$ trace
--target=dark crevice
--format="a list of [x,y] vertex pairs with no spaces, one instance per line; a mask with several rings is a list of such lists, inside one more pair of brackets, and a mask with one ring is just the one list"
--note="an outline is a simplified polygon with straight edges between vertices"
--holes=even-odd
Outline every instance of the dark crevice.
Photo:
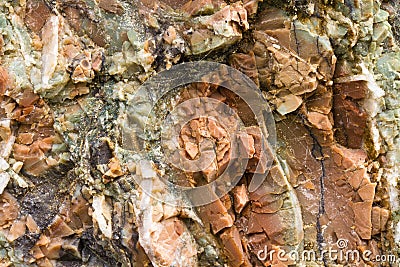
[[[296,20],[294,20],[292,24],[293,25],[293,29],[294,35],[296,46],[296,52],[299,57],[300,57],[299,43],[298,41],[296,29],[296,23],[295,25]],[[297,59],[296,61],[297,67],[297,71],[299,70],[298,61]]]
[[[321,167],[321,176],[319,177],[320,191],[320,196],[319,207],[316,225],[317,229],[317,235],[318,249],[320,253],[322,253],[324,240],[321,223],[321,218],[325,213],[325,186],[324,182],[326,175],[325,158],[322,147],[317,138],[310,127],[306,123],[306,117],[302,114],[300,115],[303,124],[313,141],[313,147],[312,145],[311,155],[320,163]],[[325,257],[322,259],[325,267],[329,266]]]

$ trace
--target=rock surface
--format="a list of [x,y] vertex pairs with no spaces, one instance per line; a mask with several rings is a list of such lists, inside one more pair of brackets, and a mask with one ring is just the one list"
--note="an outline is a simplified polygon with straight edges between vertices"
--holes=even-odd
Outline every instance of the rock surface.
[[[397,266],[395,258],[400,259],[400,134],[400,15],[397,1],[305,1],[117,0],[34,0],[18,1],[4,0],[0,5],[0,266],[351,266]],[[186,84],[164,96],[152,107],[149,100],[159,88],[155,86],[145,95],[136,95],[143,83],[180,63],[201,60],[223,63],[243,72],[261,91],[262,97],[270,105],[277,131],[264,131],[264,125],[256,120],[256,112],[270,112],[262,106],[252,106],[228,88],[233,82],[217,85],[227,73],[214,73],[213,83],[201,82]],[[222,185],[208,186],[207,195],[196,198],[215,197],[215,201],[199,207],[191,207],[191,198],[173,189],[172,184],[197,189],[214,183],[233,163],[243,167],[243,172],[227,194],[219,196]],[[162,137],[163,125],[178,105],[181,117],[192,115],[201,110],[210,116],[190,118],[178,130],[174,142],[165,144],[175,149],[170,158],[163,155]],[[359,253],[370,252],[370,258],[351,259],[330,257],[322,252],[329,249],[344,249]],[[294,259],[289,255],[265,255],[272,250],[298,253],[313,252],[315,257]],[[198,100],[205,98],[218,102],[223,108],[212,108]],[[189,163],[181,170],[171,163],[177,158]],[[255,191],[251,186],[260,174],[265,178]],[[155,131],[140,134],[138,129],[147,125]],[[390,256],[383,262],[373,261],[382,255]],[[218,118],[223,109],[229,111],[223,120]],[[124,132],[129,132],[129,144],[125,139]],[[154,117],[145,117],[150,109]]]

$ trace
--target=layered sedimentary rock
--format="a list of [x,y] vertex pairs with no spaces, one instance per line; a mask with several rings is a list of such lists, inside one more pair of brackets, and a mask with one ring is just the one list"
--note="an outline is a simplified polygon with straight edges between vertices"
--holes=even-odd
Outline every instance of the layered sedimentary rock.
[[[365,266],[396,266],[394,259],[400,257],[399,144],[399,93],[400,65],[398,4],[393,1],[236,1],[126,0],[10,1],[0,2],[0,265],[9,266]],[[201,82],[182,84],[154,103],[154,97],[162,85],[155,85],[142,96],[140,89],[145,82],[181,63],[201,60],[226,64],[243,73],[254,83],[253,90],[269,105],[251,106],[240,94],[240,89],[230,90],[235,81],[224,68],[210,76],[215,83]],[[171,184],[195,189],[212,184],[233,164],[241,165],[242,171],[225,195],[221,183],[205,192],[213,201],[196,207],[193,202],[204,197],[181,194]],[[322,252],[329,249],[353,250],[362,253],[369,250],[369,258],[350,259],[330,257]],[[314,251],[316,257],[292,259],[289,255],[266,257],[265,252],[272,250],[298,253]],[[197,108],[209,116],[192,118],[176,129],[172,127],[174,119],[196,114]],[[272,114],[275,123],[257,121],[257,112]],[[176,141],[163,143],[166,130],[175,130]],[[265,179],[255,190],[251,186],[259,174]],[[199,98],[219,103],[222,107],[203,105]],[[175,157],[182,159],[189,165],[173,165]],[[374,262],[380,255],[393,256],[382,262]],[[218,117],[223,109],[230,116]],[[163,144],[172,149],[167,156]],[[149,126],[151,131],[138,131]]]

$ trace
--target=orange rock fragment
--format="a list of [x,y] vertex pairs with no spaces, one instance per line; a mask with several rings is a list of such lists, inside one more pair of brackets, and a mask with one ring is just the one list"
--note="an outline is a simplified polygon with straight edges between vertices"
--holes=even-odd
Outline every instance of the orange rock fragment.
[[356,190],[359,188],[362,183],[362,182],[366,176],[367,173],[365,168],[361,168],[347,174],[346,175],[348,183]]
[[21,96],[18,96],[18,104],[23,107],[32,107],[32,105],[40,99],[38,95],[33,92],[33,90],[29,89],[24,89],[24,90]]
[[254,137],[253,139],[252,135],[245,133],[243,133],[239,135],[240,145],[239,149],[240,149],[239,155],[240,157],[251,158],[253,157],[256,151],[255,148]]
[[47,236],[43,234],[42,234],[39,239],[36,243],[37,246],[47,246],[50,242],[50,238]]
[[234,226],[230,228],[229,228],[223,232],[220,236],[221,239],[223,244],[224,249],[228,258],[232,267],[240,267],[244,261],[245,257],[244,252],[242,247],[240,235],[238,229]]
[[195,159],[199,152],[199,149],[197,145],[191,142],[185,142],[184,147],[185,145],[185,149],[187,153],[190,157],[191,159]]
[[248,171],[252,173],[265,173],[267,170],[268,154],[267,156],[266,144],[262,137],[261,129],[259,127],[255,126],[251,126],[246,128],[247,133],[252,136],[254,140],[254,144],[255,152],[252,158],[248,161],[247,170]]
[[219,233],[222,229],[233,226],[233,222],[234,222],[227,209],[223,203],[219,198],[218,200],[206,205],[199,208],[201,217],[205,223],[211,225],[211,228],[214,234]]
[[34,233],[39,233],[40,229],[36,223],[35,221],[30,214],[28,216],[27,214],[26,221],[26,225],[29,231],[29,232]]
[[372,219],[371,217],[372,225],[372,235],[375,235],[380,233],[381,232],[386,230],[386,226],[390,215],[390,211],[386,209],[378,207],[373,207],[372,210]]
[[362,186],[357,192],[363,201],[372,201],[374,200],[376,183],[369,183],[367,184]]
[[227,136],[227,132],[221,127],[219,126],[215,120],[211,119],[209,119],[208,122],[208,131],[210,132],[211,136],[218,140],[222,139],[222,138]]
[[24,145],[28,145],[32,144],[34,135],[33,133],[23,133],[19,134],[17,138],[17,142],[18,142]]
[[45,257],[45,256],[39,246],[35,245],[31,250],[30,253],[35,259],[39,259]]
[[228,139],[228,133],[224,128],[220,126],[218,122],[212,119],[202,118],[192,120],[186,125],[182,129],[180,133],[180,144],[184,149],[190,160],[196,159],[199,155],[201,156],[200,148],[205,137],[206,139],[216,144],[216,160],[212,159],[206,159],[206,161],[210,160],[211,164],[201,171],[208,182],[212,181],[225,170],[230,160],[230,143]]
[[58,259],[60,255],[60,251],[63,243],[61,238],[57,237],[59,238],[52,238],[50,239],[48,244],[44,246],[41,247],[41,249],[44,255],[49,259]]
[[6,69],[0,66],[0,95],[4,95],[5,91],[10,87],[10,84],[11,82],[7,72]]
[[278,211],[282,206],[283,204],[283,200],[282,198],[272,194],[265,194],[265,195],[256,200],[255,199],[252,203],[252,211],[259,213],[274,213]]
[[242,185],[238,186],[235,187],[232,191],[234,202],[234,207],[236,212],[239,213],[240,213],[249,201],[249,198],[246,187],[243,183]]
[[[16,137],[16,142],[12,141],[13,151],[13,157],[18,161],[22,162],[24,171],[32,175],[39,175],[58,163],[56,159],[47,156],[46,154],[51,151],[55,135],[53,127],[53,120],[50,113],[50,109],[46,104],[33,90],[18,88],[12,85],[5,68],[0,67],[0,95],[4,94],[7,89],[8,100],[2,103],[3,109],[6,113],[5,116],[17,122]],[[14,167],[17,172],[21,169],[20,163]],[[28,1],[28,5],[34,5],[33,3]],[[38,2],[39,6],[44,3]],[[5,138],[5,134],[0,134]]]
[[279,244],[285,245],[285,233],[287,226],[285,225],[286,221],[279,213],[268,214],[264,213],[258,213],[252,212],[250,216],[248,225],[247,234],[260,233],[265,233],[270,239]]
[[372,229],[371,217],[372,207],[372,201],[366,201],[368,202],[364,202],[352,203],[352,208],[354,212],[355,218],[354,226],[357,233],[362,239],[367,239],[367,240],[371,239]]
[[76,228],[84,227],[92,224],[92,219],[89,215],[89,203],[80,195],[71,200],[71,213],[72,211],[71,218],[71,223],[69,224],[72,224],[76,226]]
[[119,160],[115,157],[114,157],[112,158],[111,158],[107,166],[109,167],[109,169],[105,174],[105,176],[111,177],[115,178],[116,177],[122,176],[124,173],[122,170]]
[[214,160],[206,169],[202,170],[202,172],[207,182],[210,182],[216,179],[217,175],[217,168],[218,170],[217,164]]
[[307,115],[307,117],[309,121],[312,125],[318,129],[328,131],[332,130],[332,125],[327,115],[319,113],[320,112],[309,112]]
[[175,39],[176,39],[177,35],[175,28],[173,26],[169,26],[165,32],[163,36],[164,41],[169,44],[171,45]]
[[16,220],[12,225],[9,232],[7,236],[8,241],[12,242],[25,234],[26,228],[25,220]]
[[64,221],[61,217],[57,215],[52,223],[49,228],[50,232],[50,237],[52,238],[56,238],[60,237],[60,238],[72,235],[74,232]]
[[365,151],[361,149],[350,149],[343,147],[339,145],[334,145],[336,146],[332,146],[333,156],[334,161],[337,166],[342,166],[347,169],[354,167],[362,166],[364,163],[367,157],[367,155]]
[[[152,243],[153,251],[155,258],[157,258],[161,266],[173,266],[176,260],[185,264],[191,264],[191,262],[196,253],[192,246],[182,244],[182,239],[184,234],[187,230],[186,227],[182,221],[175,217],[168,219],[160,221],[160,228],[156,231],[151,233],[152,237]],[[175,259],[178,253],[180,259]]]
[[19,212],[19,208],[17,200],[10,194],[9,193],[5,191],[0,196],[0,226],[4,228],[9,227],[17,217]]
[[54,267],[54,266],[48,258],[44,257],[40,259],[36,262],[39,267]]

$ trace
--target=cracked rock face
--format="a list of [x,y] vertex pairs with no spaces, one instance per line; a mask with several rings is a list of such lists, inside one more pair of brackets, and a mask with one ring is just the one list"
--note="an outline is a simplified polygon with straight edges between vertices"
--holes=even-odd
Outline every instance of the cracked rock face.
[[[399,4],[395,1],[357,1],[161,0],[75,0],[59,1],[34,0],[18,1],[5,0],[0,3],[0,266],[355,266],[397,266],[396,258],[400,260],[400,135],[400,71]],[[154,85],[144,93],[140,89],[143,84],[180,64],[198,61],[216,62],[230,66],[247,76],[241,82],[254,84],[252,88],[262,100],[261,105],[248,103],[242,89],[226,69],[206,74],[209,81],[185,82],[194,71],[189,69],[180,77],[182,86],[172,89],[153,104],[162,86],[169,85],[174,76]],[[323,252],[330,249],[367,255],[359,258],[336,257]],[[217,180],[233,166],[241,171],[232,175],[233,184],[223,185]],[[204,195],[187,196],[176,191],[177,186],[196,189],[205,187]],[[259,121],[257,115],[269,113],[272,121]],[[167,131],[175,131],[175,139],[163,141]],[[193,205],[194,199],[214,199],[202,205]],[[174,119],[190,117],[177,128]],[[222,106],[202,105],[205,98]],[[260,177],[264,177],[257,189],[251,186]],[[206,116],[189,117],[201,110]],[[287,252],[283,254],[267,254],[273,250]],[[293,258],[293,254],[315,256]],[[376,262],[382,255],[386,255],[386,261]],[[180,160],[187,165],[171,164]],[[149,126],[151,131],[139,131]]]

